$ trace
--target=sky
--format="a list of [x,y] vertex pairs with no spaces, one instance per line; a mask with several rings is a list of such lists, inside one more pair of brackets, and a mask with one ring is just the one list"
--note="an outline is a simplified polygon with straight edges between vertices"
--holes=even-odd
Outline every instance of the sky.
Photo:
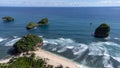
[[27,7],[85,7],[88,6],[86,7],[93,6],[91,7],[96,6],[120,6],[120,0],[0,0],[0,6],[11,6],[24,7],[24,6]]

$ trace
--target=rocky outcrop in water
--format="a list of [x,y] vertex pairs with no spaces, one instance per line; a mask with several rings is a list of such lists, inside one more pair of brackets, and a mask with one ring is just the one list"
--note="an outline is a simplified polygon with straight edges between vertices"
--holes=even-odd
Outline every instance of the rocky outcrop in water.
[[32,29],[36,27],[36,24],[33,22],[29,22],[27,26],[26,25],[26,29]]
[[48,23],[48,18],[44,18],[38,22],[39,27],[40,26],[43,25],[47,25]]
[[10,16],[4,16],[6,17],[2,17],[2,20],[5,22],[10,22],[14,21],[14,18]]
[[110,28],[110,26],[108,24],[104,23],[102,24],[98,27],[97,28],[94,33],[94,36],[98,38],[104,38],[109,36]]
[[48,24],[48,18],[44,18],[40,20],[37,24],[33,22],[29,22],[26,27],[26,29],[32,29],[39,26],[43,26]]

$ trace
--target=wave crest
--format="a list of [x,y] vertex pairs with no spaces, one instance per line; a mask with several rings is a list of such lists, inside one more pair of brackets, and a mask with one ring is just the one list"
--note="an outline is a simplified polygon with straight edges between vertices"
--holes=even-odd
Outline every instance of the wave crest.
[[6,42],[4,46],[13,46],[17,41],[21,39],[22,38],[16,38],[12,40],[7,42],[7,44]]
[[1,38],[0,36],[0,42],[4,41],[5,40],[7,39],[5,38]]

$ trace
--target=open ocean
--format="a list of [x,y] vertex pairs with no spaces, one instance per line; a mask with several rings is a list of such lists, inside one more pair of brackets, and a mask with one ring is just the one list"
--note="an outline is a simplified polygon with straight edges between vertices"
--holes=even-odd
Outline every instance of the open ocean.
[[[0,19],[0,58],[3,58],[10,55],[9,54],[8,52],[15,42],[21,38],[23,36],[27,34],[35,34],[43,37],[44,41],[44,49],[57,54],[65,57],[75,61],[81,64],[83,64],[91,67],[92,68],[120,68],[120,7],[18,7],[0,7],[0,18],[2,18],[4,16],[11,16],[15,18],[15,21],[10,23],[3,23],[2,19]],[[110,26],[111,27],[110,36],[106,38],[101,39],[97,38],[94,38],[93,34],[96,28],[102,23],[104,23],[104,22],[108,23]],[[32,30],[26,30],[25,26],[26,28],[27,23],[32,21],[34,22],[38,22],[40,19],[45,18],[46,16],[49,20],[49,25],[36,28]],[[92,25],[89,24],[92,23]]]

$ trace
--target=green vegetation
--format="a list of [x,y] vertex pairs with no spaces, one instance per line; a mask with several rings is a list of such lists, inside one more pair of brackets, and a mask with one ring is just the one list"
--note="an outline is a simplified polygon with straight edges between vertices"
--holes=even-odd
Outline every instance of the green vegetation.
[[33,22],[29,22],[27,26],[25,27],[28,29],[33,29],[34,27],[46,25],[48,24],[48,18],[44,18],[37,23],[37,24]]
[[[47,66],[46,62],[44,62],[46,61],[40,58],[36,58],[35,55],[35,53],[30,53],[29,55],[27,54],[23,54],[23,57],[15,58],[16,57],[11,58],[9,62],[7,63],[2,63],[0,64],[0,68],[48,68],[45,66]],[[43,42],[42,38],[41,38],[38,36],[31,34],[29,34],[25,36],[19,40],[19,41],[14,44],[14,46],[13,46],[18,53],[30,51],[33,51],[34,49],[35,48],[44,45],[42,44]]]
[[[13,45],[13,47],[16,49],[14,50],[18,52],[18,53],[31,51],[35,50],[36,47],[42,46],[41,42],[42,44],[43,42],[43,41],[41,37],[31,34],[29,34],[25,36]],[[39,45],[37,44],[40,43]]]
[[45,62],[41,59],[34,60],[36,59],[29,57],[21,57],[17,59],[15,60],[17,61],[15,61],[8,65],[10,66],[7,67],[14,68],[45,68]]
[[0,63],[0,68],[8,68],[8,64],[4,63]]
[[104,23],[100,25],[95,31],[94,36],[100,38],[104,38],[109,36],[110,28],[110,26],[108,24]]
[[43,25],[47,25],[48,23],[48,18],[44,18],[38,22],[39,27],[40,26]]
[[33,22],[29,22],[27,26],[25,27],[28,29],[32,29],[36,27],[36,24]]
[[[14,59],[14,61],[8,63],[0,64],[0,68],[46,68],[46,65],[44,60],[39,58],[40,59],[36,59],[32,56],[28,57],[20,57],[16,59]],[[12,59],[11,58],[11,60],[12,60]]]
[[6,16],[2,18],[4,22],[9,22],[14,21],[14,18],[9,16]]

